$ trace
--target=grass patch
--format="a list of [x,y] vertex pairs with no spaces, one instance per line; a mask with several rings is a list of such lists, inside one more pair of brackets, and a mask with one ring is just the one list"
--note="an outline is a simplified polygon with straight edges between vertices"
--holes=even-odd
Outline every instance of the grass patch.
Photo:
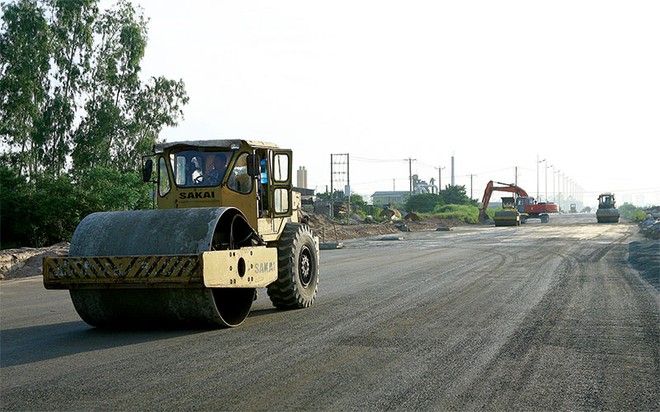
[[448,205],[439,205],[435,207],[432,213],[436,217],[444,219],[454,219],[469,223],[477,223],[478,221],[479,210],[476,206],[466,205],[455,205],[452,204]]

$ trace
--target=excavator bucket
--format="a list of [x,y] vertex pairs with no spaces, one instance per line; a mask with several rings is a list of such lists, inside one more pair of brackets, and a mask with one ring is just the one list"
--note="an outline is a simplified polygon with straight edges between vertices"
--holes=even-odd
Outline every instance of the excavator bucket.
[[255,288],[264,287],[277,280],[277,250],[264,245],[237,208],[203,208],[110,212],[95,213],[88,216],[79,224],[72,238],[69,257],[44,259],[44,286],[49,289],[69,289],[74,307],[83,320],[93,326],[123,327],[182,324],[229,327],[241,324],[249,313],[255,294]]

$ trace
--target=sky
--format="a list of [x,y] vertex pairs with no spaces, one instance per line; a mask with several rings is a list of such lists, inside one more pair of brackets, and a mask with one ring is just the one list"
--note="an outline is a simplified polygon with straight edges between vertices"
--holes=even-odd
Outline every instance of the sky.
[[[488,180],[512,183],[516,181],[533,196],[551,200],[561,191],[577,188],[585,204],[594,206],[599,192],[614,192],[620,204],[626,201],[637,205],[660,204],[659,160],[660,118],[660,2],[655,1],[331,1],[227,1],[133,0],[149,19],[148,45],[142,64],[142,75],[184,80],[190,101],[178,126],[163,129],[160,136],[167,141],[232,138],[267,141],[294,150],[294,170],[305,166],[309,187],[323,193],[331,184],[331,154],[348,154],[351,191],[368,199],[374,191],[409,190],[409,170],[425,181],[438,180],[440,167],[443,187],[450,183],[452,155],[456,185],[465,185],[468,195],[480,200]],[[334,174],[334,189],[346,185],[346,175]],[[344,165],[336,165],[334,171],[344,171]]]

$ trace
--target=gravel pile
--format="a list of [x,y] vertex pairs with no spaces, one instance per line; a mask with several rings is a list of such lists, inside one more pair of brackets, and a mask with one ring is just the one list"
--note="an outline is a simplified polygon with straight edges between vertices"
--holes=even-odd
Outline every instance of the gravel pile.
[[650,239],[660,239],[660,219],[654,218],[649,215],[646,219],[639,224],[640,228],[640,232],[646,237]]

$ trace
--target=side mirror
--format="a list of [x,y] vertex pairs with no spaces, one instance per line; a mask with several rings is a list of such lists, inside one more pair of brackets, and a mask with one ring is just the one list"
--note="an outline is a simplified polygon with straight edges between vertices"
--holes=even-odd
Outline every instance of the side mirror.
[[254,155],[248,155],[247,160],[247,172],[249,176],[255,178],[259,176],[258,157]]
[[142,175],[144,183],[145,182],[150,182],[153,170],[153,160],[151,159],[147,159],[143,166]]

